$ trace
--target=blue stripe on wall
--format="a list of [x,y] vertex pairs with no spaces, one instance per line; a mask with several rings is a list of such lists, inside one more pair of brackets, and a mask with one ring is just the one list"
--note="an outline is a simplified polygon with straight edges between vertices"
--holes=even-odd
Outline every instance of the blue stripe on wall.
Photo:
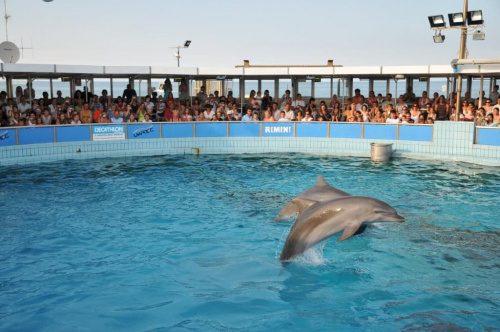
[[162,137],[165,138],[175,138],[194,137],[194,124],[192,123],[172,123],[168,124],[162,124]]
[[56,127],[56,138],[57,142],[64,142],[85,141],[90,141],[90,131],[89,126],[63,126],[61,127]]
[[[23,145],[24,144],[30,144],[49,143],[53,143],[53,127],[36,127],[32,128],[19,128],[19,144]],[[87,129],[89,127],[85,126]]]
[[196,123],[196,137],[227,137],[227,124],[224,122],[217,122],[213,123]]
[[327,128],[328,124],[327,123],[319,122],[312,123],[308,122],[297,122],[296,125],[296,137],[313,137],[326,138],[327,136]]
[[399,125],[399,140],[416,141],[424,141],[431,142],[432,140],[433,126],[431,125],[428,126],[424,125]]
[[500,128],[476,128],[478,131],[478,140],[477,144],[485,145],[489,145],[500,146]]
[[334,123],[330,123],[330,138],[361,138],[361,131],[362,125],[360,124]]
[[364,139],[384,139],[395,140],[397,136],[397,125],[383,124],[372,124],[364,123]]
[[242,122],[229,122],[230,130],[230,137],[259,137],[260,135],[260,123],[245,122],[241,123]]

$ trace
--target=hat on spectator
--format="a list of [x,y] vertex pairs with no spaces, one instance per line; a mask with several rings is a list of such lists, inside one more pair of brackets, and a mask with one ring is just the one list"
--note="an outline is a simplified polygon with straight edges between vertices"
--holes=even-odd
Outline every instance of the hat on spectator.
[[229,115],[231,115],[235,113],[231,110],[230,110],[226,113]]
[[103,104],[99,103],[97,104],[97,108],[103,107]]

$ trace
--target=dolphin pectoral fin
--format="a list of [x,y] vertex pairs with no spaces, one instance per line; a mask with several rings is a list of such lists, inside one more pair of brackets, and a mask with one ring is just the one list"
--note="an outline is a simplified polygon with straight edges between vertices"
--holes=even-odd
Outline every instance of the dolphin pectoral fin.
[[317,202],[317,201],[299,198],[295,198],[290,202],[292,203],[297,207],[299,214],[303,212],[306,209]]
[[358,230],[360,227],[360,225],[355,223],[351,224],[350,224],[345,227],[341,237],[338,240],[338,242],[340,242],[349,238],[355,234]]

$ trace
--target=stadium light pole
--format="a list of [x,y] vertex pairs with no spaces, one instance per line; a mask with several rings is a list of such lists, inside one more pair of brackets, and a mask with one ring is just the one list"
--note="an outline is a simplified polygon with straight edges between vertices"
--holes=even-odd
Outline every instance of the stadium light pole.
[[[440,34],[442,30],[457,29],[461,30],[460,46],[459,51],[459,56],[458,60],[467,59],[467,54],[466,43],[467,39],[468,29],[476,29],[484,27],[483,22],[482,11],[480,10],[468,11],[468,0],[464,0],[463,9],[462,13],[452,13],[448,14],[450,26],[448,29],[446,26],[443,15],[434,15],[428,17],[430,25],[432,30],[435,30],[436,34],[433,38],[435,43],[441,43],[445,41],[445,36]],[[461,73],[458,70],[457,81],[457,95],[456,106],[455,121],[459,121],[459,116],[461,109],[461,104],[462,82],[463,78]],[[478,31],[473,33],[473,40],[484,40],[484,33]],[[455,72],[458,64],[454,64],[453,68]]]

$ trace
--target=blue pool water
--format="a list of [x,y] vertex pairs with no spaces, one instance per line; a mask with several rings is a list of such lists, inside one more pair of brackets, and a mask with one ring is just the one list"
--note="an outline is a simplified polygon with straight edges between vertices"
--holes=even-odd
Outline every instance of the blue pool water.
[[[324,157],[295,154],[289,155],[173,156],[70,161],[0,169],[0,330],[202,330],[354,330],[373,331],[412,330],[487,330],[500,327],[500,293],[498,286],[500,267],[500,180],[499,169],[465,164],[396,160],[387,164],[373,164],[368,159]],[[288,200],[316,183],[316,174],[322,174],[330,184],[355,195],[372,196],[386,201],[407,218],[407,222],[377,224],[360,235],[339,243],[333,237],[284,267],[277,259],[292,223],[275,223],[271,221]]]

